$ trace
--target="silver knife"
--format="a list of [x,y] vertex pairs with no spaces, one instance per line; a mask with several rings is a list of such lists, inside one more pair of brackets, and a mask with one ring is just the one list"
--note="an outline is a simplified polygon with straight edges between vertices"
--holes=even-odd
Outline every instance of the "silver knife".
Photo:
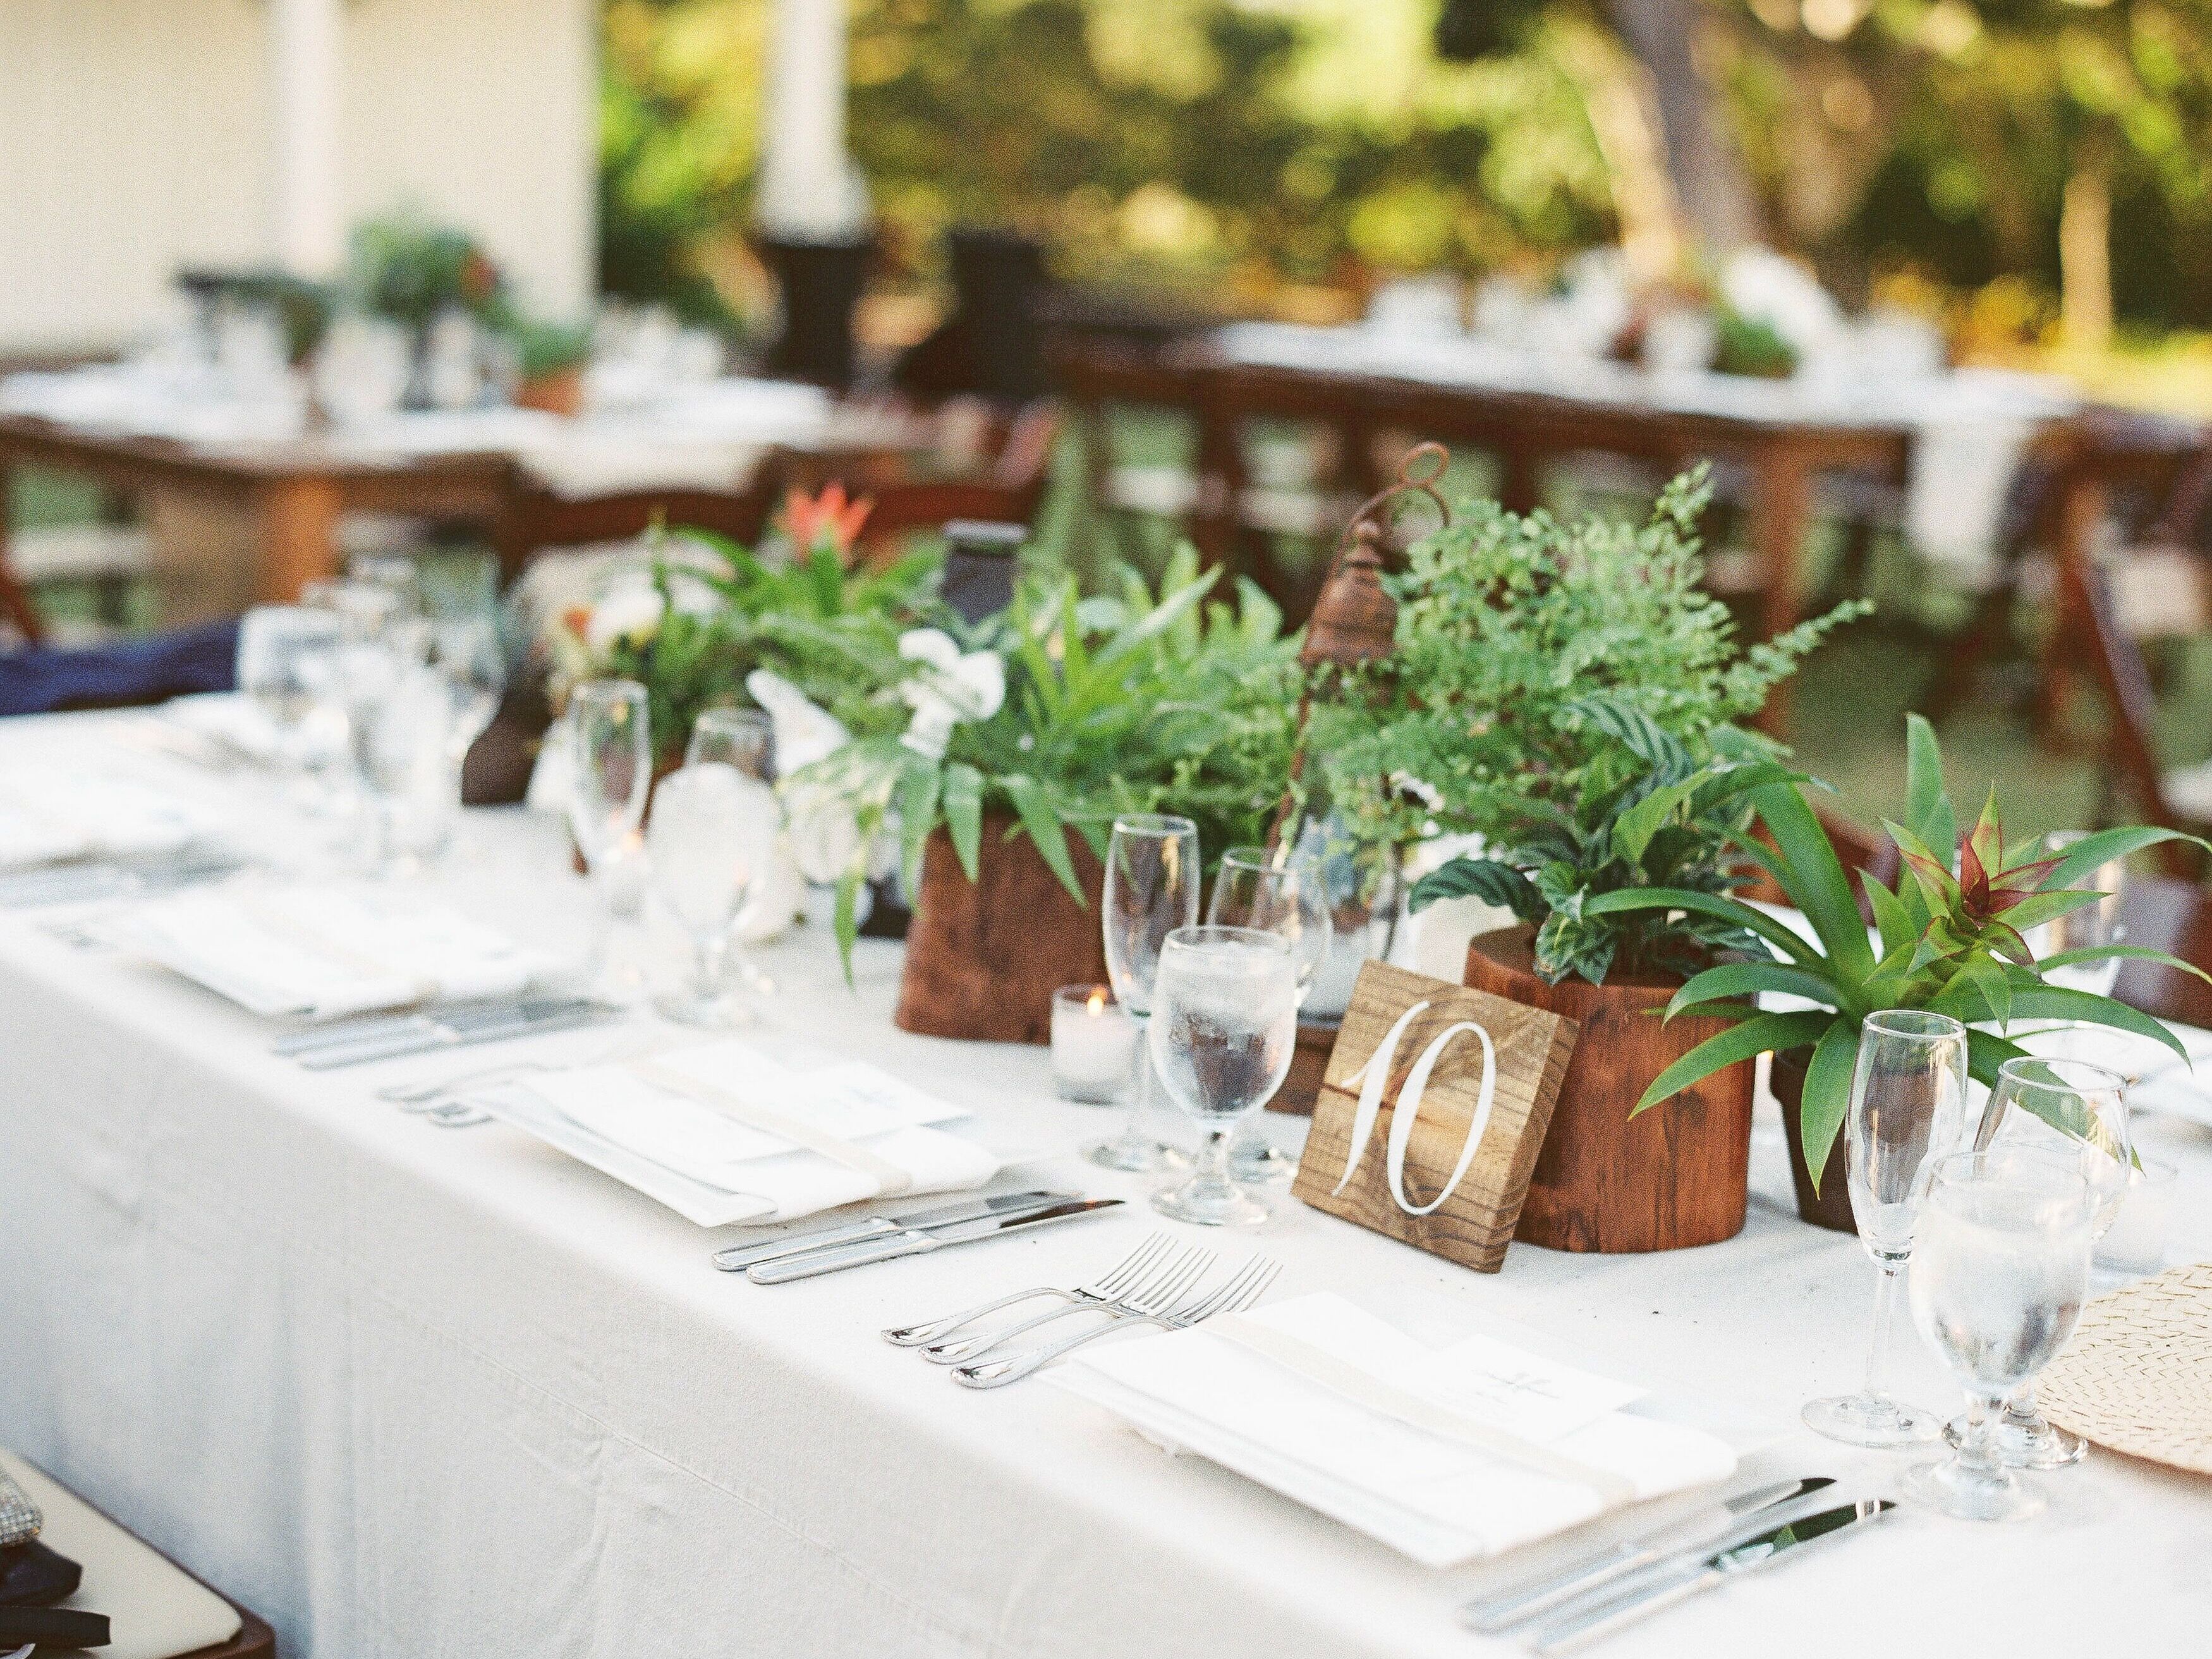
[[271,1042],[272,1052],[294,1055],[319,1047],[343,1046],[399,1031],[421,1030],[434,1026],[460,1029],[473,1024],[506,1021],[535,1003],[582,1000],[577,998],[555,999],[517,994],[472,1003],[458,1003],[441,1007],[410,1007],[387,1012],[367,1014],[321,1024],[284,1034]]
[[1010,1210],[1039,1208],[1081,1195],[1036,1189],[937,1204],[892,1216],[871,1215],[854,1221],[811,1227],[763,1241],[719,1250],[711,1257],[714,1266],[724,1272],[738,1272],[762,1261],[880,1237],[907,1229],[926,1229],[1005,1213]]
[[1547,1658],[1573,1651],[1733,1577],[1765,1566],[1799,1547],[1839,1538],[1857,1527],[1881,1520],[1897,1507],[1891,1500],[1869,1498],[1787,1522],[1726,1548],[1705,1554],[1693,1553],[1674,1568],[1638,1584],[1594,1608],[1558,1619],[1537,1629],[1530,1641],[1533,1651]]
[[515,1014],[503,1024],[477,1025],[454,1031],[434,1023],[426,1030],[398,1032],[343,1046],[320,1048],[292,1056],[302,1068],[319,1071],[441,1050],[566,1030],[594,1023],[619,1011],[595,1002],[580,1002]]
[[1662,1559],[1668,1554],[1717,1539],[1731,1523],[1832,1485],[1829,1477],[1811,1477],[1777,1482],[1753,1488],[1693,1514],[1650,1529],[1474,1600],[1462,1607],[1462,1621],[1479,1632],[1495,1633],[1534,1619],[1575,1596],[1584,1595]]
[[747,1270],[748,1279],[758,1285],[779,1284],[877,1262],[923,1254],[1036,1226],[1050,1224],[1119,1207],[1124,1200],[1117,1199],[1077,1200],[1053,1205],[1041,1210],[959,1223],[930,1233],[908,1229],[885,1237],[822,1249],[754,1266]]

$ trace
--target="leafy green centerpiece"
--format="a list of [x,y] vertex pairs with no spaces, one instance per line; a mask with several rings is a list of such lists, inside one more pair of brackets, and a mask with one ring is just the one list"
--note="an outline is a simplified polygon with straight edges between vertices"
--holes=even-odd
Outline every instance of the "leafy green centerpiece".
[[[2104,896],[2072,884],[2108,861],[2179,836],[2164,829],[2118,828],[2091,834],[2047,856],[2038,846],[2005,845],[1995,792],[1963,839],[1942,777],[1939,746],[1927,721],[1908,715],[1908,782],[1904,821],[1885,825],[1904,857],[1905,870],[1893,890],[1863,870],[1857,877],[1875,921],[1872,938],[1828,834],[1795,782],[1762,782],[1745,794],[1772,845],[1738,836],[1735,844],[1761,865],[1808,922],[1813,938],[1733,896],[1680,886],[1618,890],[1594,902],[1601,915],[1698,915],[1754,937],[1741,959],[1714,966],[1688,980],[1670,1001],[1667,1016],[1716,1015],[1737,1022],[1691,1051],[1653,1080],[1635,1109],[1641,1113],[1718,1070],[1762,1052],[1808,1053],[1798,1130],[1815,1193],[1846,1116],[1861,1021],[1884,1008],[1922,1009],[1952,1016],[1970,1025],[1970,1071],[1983,1084],[1994,1084],[2001,1063],[2024,1052],[2002,1033],[2015,1018],[2055,1019],[2102,1025],[2152,1038],[2187,1058],[2180,1042],[2159,1020],[2108,997],[2047,982],[2050,969],[2128,957],[2198,972],[2161,952],[2117,944],[2035,957],[2027,933]],[[1764,993],[1804,1000],[1814,1007],[1754,1012],[1743,1000]]]
[[1768,643],[1741,647],[1728,609],[1703,589],[1697,520],[1710,496],[1703,470],[1671,483],[1640,528],[1598,517],[1565,526],[1542,512],[1517,517],[1487,501],[1464,507],[1455,523],[1414,546],[1406,574],[1388,580],[1400,605],[1397,653],[1386,672],[1366,670],[1365,692],[1316,712],[1313,727],[1330,792],[1361,839],[1403,844],[1437,830],[1480,835],[1486,855],[1456,860],[1424,879],[1412,896],[1416,909],[1443,896],[1477,896],[1534,925],[1536,970],[1549,982],[1689,973],[1747,939],[1739,921],[1698,912],[1631,912],[1594,902],[1613,890],[1653,884],[1719,894],[1736,884],[1747,868],[1735,845],[1753,789],[1787,779],[1778,748],[1736,727],[1832,629],[1866,609],[1846,605]]
[[[1200,570],[1188,546],[1171,558],[1156,592],[1134,569],[1121,570],[1120,593],[1082,598],[1069,574],[1035,574],[1019,583],[1011,608],[970,628],[945,622],[947,645],[881,663],[869,695],[877,710],[910,705],[916,714],[904,731],[862,735],[795,781],[802,789],[830,791],[854,813],[862,849],[895,822],[908,891],[920,891],[925,847],[941,830],[970,884],[980,877],[987,818],[1004,816],[1006,842],[1025,838],[1078,905],[1089,903],[1069,846],[1071,831],[1102,857],[1115,816],[1166,809],[1194,817],[1210,851],[1260,838],[1288,775],[1295,694],[1293,642],[1282,635],[1280,611],[1253,583],[1239,580],[1236,603],[1212,598],[1222,573]],[[849,961],[853,898],[867,870],[859,854],[841,877],[837,934]],[[978,702],[962,682],[979,655],[996,660],[1001,690]]]

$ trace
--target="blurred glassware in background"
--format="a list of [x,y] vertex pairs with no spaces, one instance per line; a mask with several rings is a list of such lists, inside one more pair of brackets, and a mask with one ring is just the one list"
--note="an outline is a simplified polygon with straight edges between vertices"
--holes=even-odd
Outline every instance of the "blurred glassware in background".
[[315,715],[336,699],[341,621],[332,610],[307,605],[254,607],[240,618],[235,665],[235,684],[266,716],[273,734],[275,763],[286,775],[288,789],[295,795],[308,787]]
[[[776,774],[774,720],[765,711],[755,708],[718,708],[703,711],[696,720],[687,745],[685,766],[725,764],[765,785],[773,785]],[[789,922],[787,915],[775,921],[756,913],[758,905],[780,903],[779,891],[789,896],[786,869],[790,855],[782,840],[780,821],[778,844],[771,849],[770,861],[758,869],[739,908],[730,948],[731,959],[749,991],[757,996],[774,995],[777,986],[735,939],[750,923],[776,933]]]
[[417,562],[411,554],[402,552],[370,552],[354,555],[348,562],[346,580],[381,590],[391,595],[398,617],[414,617],[422,614],[422,596]]
[[1333,816],[1308,821],[1297,837],[1295,857],[1318,866],[1329,902],[1331,929],[1329,949],[1313,977],[1302,1012],[1310,1019],[1336,1019],[1348,1006],[1360,968],[1367,960],[1388,957],[1395,936],[1402,896],[1396,848],[1355,842],[1342,820]]
[[411,374],[410,343],[405,331],[394,322],[349,311],[334,319],[315,353],[310,374],[316,403],[333,424],[343,430],[370,426],[393,415],[401,407]]
[[2174,1164],[2139,1155],[2117,1215],[2096,1245],[2094,1267],[2103,1279],[2116,1284],[2157,1273],[2166,1268],[2172,1208],[2179,1172]]
[[[584,682],[572,690],[564,719],[570,754],[571,787],[568,821],[594,895],[595,915],[584,969],[588,981],[604,981],[610,963],[611,938],[617,911],[617,880],[624,866],[633,865],[643,847],[640,830],[652,788],[647,692],[634,680],[605,679]],[[624,995],[634,988],[626,983],[606,988]]]
[[[2113,859],[2068,884],[2074,888],[2102,892],[2106,896],[2027,931],[2026,939],[2039,963],[2051,955],[2124,943],[2125,931],[2118,921],[2126,875],[2125,860]],[[2117,958],[2046,968],[2045,977],[2052,985],[2110,996],[2121,965]],[[2088,832],[2074,830],[2054,833],[2045,838],[2050,854],[2057,855],[2084,839]]]

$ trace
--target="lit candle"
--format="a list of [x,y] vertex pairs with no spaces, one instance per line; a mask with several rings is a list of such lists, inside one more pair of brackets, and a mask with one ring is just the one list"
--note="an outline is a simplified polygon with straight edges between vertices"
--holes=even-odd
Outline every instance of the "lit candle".
[[1118,1101],[1127,1084],[1136,1028],[1104,985],[1074,985],[1062,988],[1054,994],[1051,1024],[1051,1059],[1058,1092],[1064,1099],[1094,1103]]

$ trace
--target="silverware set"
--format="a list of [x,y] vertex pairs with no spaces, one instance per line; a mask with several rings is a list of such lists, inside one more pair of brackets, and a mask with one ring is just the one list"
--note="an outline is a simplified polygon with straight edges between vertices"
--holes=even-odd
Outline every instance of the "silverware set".
[[0,878],[0,908],[25,908],[151,896],[228,877],[245,867],[246,860],[234,854],[201,848],[154,859],[88,860],[46,866]]
[[[769,1258],[743,1264],[748,1279],[757,1285],[781,1284],[871,1264],[917,1255],[1104,1212],[1121,1206],[1123,1200],[1085,1199],[1077,1195],[1041,1193],[969,1201],[963,1214],[957,1211],[918,1221],[912,1219],[850,1242],[822,1243],[811,1240]],[[729,1272],[739,1269],[718,1259],[716,1264]]]
[[1836,1537],[1888,1514],[1895,1505],[1878,1498],[1831,1503],[1831,1478],[1818,1476],[1783,1480],[1751,1488],[1706,1508],[1487,1593],[1464,1606],[1461,1616],[1468,1627],[1489,1635],[1517,1629],[1529,1650],[1543,1656],[1573,1652],[1666,1607],[1813,1541]]
[[346,1019],[286,1034],[271,1044],[271,1051],[312,1070],[321,1070],[576,1028],[617,1017],[623,1012],[618,1006],[586,997],[524,995]]
[[[951,1367],[954,1381],[969,1388],[991,1389],[1017,1382],[1074,1349],[1111,1332],[1139,1324],[1168,1330],[1186,1329],[1218,1314],[1240,1312],[1255,1304],[1279,1273],[1279,1263],[1256,1255],[1209,1290],[1202,1283],[1218,1261],[1213,1251],[1176,1246],[1167,1235],[1155,1233],[1098,1277],[1073,1289],[1045,1285],[999,1297],[963,1311],[882,1333],[894,1345],[920,1349],[931,1362]],[[1054,1299],[1059,1305],[975,1336],[953,1340],[954,1334],[998,1312],[1038,1297]],[[1065,1336],[990,1358],[1006,1344],[1051,1322],[1073,1316],[1088,1316],[1084,1328]]]

